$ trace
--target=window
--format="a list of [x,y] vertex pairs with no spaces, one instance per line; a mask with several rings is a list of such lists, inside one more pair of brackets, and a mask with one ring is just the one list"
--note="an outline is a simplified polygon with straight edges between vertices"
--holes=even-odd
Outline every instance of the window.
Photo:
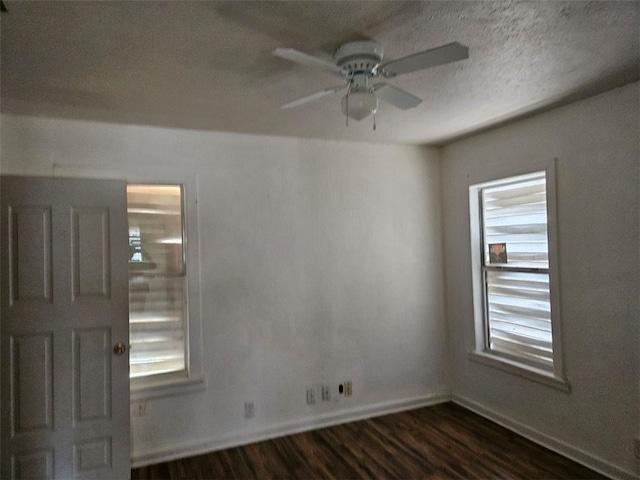
[[187,358],[187,325],[186,264],[185,259],[183,191],[181,185],[163,185],[129,184],[127,190],[129,233],[129,251],[130,363],[130,375],[131,379],[166,374],[186,373],[188,365]]
[[562,378],[559,351],[560,347],[555,285],[551,280],[555,270],[550,263],[550,254],[553,238],[550,234],[548,208],[549,185],[553,185],[545,171],[500,180],[470,187],[472,245],[474,268],[474,301],[476,305],[476,351],[510,366],[516,366],[557,378]]

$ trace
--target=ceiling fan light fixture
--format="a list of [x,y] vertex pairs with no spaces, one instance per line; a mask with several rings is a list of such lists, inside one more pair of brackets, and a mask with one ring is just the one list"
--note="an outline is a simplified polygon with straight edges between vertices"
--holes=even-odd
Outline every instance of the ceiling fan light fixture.
[[342,113],[349,118],[359,121],[371,115],[376,113],[378,102],[377,96],[373,92],[361,91],[352,91],[344,96],[341,101],[341,105]]

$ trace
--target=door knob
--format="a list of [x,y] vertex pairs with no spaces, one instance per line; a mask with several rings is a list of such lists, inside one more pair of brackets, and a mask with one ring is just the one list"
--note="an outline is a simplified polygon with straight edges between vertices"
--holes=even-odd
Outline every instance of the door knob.
[[122,355],[126,351],[126,347],[124,343],[120,342],[119,342],[115,344],[113,348],[115,355]]

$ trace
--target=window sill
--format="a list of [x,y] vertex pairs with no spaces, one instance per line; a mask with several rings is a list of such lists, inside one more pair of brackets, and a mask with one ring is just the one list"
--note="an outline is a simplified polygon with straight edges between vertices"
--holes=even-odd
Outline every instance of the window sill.
[[202,374],[197,376],[178,378],[150,380],[152,379],[136,379],[131,381],[130,394],[131,401],[145,400],[192,393],[206,390],[207,386],[206,377]]
[[484,352],[469,352],[468,356],[470,360],[485,365],[496,368],[520,377],[537,382],[568,393],[572,390],[569,383],[566,379],[555,376],[552,372],[519,363],[518,362]]

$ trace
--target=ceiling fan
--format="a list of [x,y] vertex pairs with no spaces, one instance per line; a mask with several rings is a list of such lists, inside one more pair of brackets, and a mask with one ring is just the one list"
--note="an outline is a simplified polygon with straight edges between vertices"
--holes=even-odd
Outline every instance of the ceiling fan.
[[332,62],[307,54],[292,48],[276,48],[272,53],[282,58],[308,66],[321,68],[329,73],[342,78],[344,83],[340,85],[329,87],[302,97],[282,105],[281,109],[293,108],[332,94],[347,90],[341,101],[342,113],[349,119],[362,120],[370,115],[374,115],[374,131],[375,129],[375,116],[379,98],[403,110],[414,108],[422,102],[420,98],[395,86],[383,82],[371,83],[375,77],[391,78],[396,76],[469,58],[468,47],[455,42],[382,63],[383,50],[381,45],[373,41],[358,41],[347,43],[339,47]]

